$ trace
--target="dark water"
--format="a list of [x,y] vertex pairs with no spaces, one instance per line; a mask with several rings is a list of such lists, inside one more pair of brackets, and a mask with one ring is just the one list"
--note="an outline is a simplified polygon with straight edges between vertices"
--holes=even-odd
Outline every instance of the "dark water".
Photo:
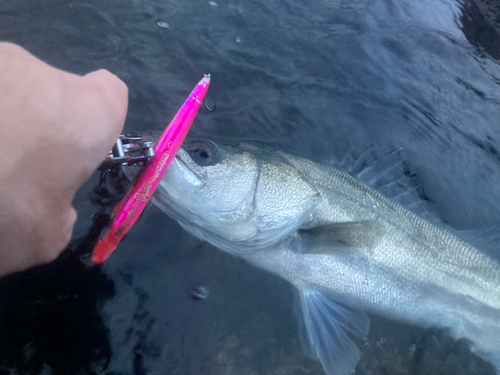
[[[162,131],[195,83],[208,71],[213,78],[209,96],[217,102],[217,112],[201,111],[190,135],[214,139],[259,141],[327,164],[342,157],[348,149],[359,154],[371,147],[382,154],[403,146],[403,154],[439,218],[457,229],[475,229],[493,226],[500,219],[500,97],[499,36],[474,3],[449,0],[263,1],[168,1],[138,0],[69,2],[65,0],[3,0],[0,4],[0,39],[16,42],[53,65],[80,74],[105,67],[123,79],[130,87],[130,107],[125,130],[146,133]],[[96,175],[80,192],[75,202],[79,215],[73,246],[53,265],[13,276],[0,282],[0,374],[323,374],[320,364],[302,356],[292,313],[293,291],[284,281],[250,266],[192,238],[152,206],[104,267],[89,269],[80,263],[78,254],[85,251],[85,244],[75,240],[88,234],[96,208],[89,202],[89,193],[97,183]],[[452,341],[445,330],[414,328],[373,316],[369,338],[355,373],[360,374],[494,374],[490,365],[472,355],[465,341]],[[202,285],[211,293],[205,301],[193,299],[191,293]]]

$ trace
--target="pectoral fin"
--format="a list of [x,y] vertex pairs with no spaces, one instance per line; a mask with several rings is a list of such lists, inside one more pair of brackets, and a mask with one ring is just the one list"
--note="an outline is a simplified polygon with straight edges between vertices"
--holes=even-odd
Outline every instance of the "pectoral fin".
[[369,327],[369,320],[365,312],[329,298],[316,291],[302,290],[298,292],[303,321],[303,336],[301,340],[303,344],[307,342],[309,346],[306,350],[308,354],[315,357],[321,361],[325,371],[329,375],[344,375],[352,372],[359,358],[360,352],[352,338],[366,339]]
[[298,232],[301,238],[302,253],[317,254],[325,254],[338,253],[339,249],[356,251],[374,248],[380,240],[383,234],[383,229],[379,223],[375,221],[361,221],[359,222],[353,222],[337,223],[305,230],[299,230]]

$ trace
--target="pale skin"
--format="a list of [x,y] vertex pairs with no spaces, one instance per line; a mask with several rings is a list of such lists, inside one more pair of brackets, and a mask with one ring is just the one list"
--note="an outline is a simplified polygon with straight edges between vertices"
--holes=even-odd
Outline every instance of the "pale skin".
[[124,125],[128,103],[128,88],[121,80],[106,70],[92,72],[82,77],[51,67],[17,45],[0,42],[0,277],[8,274],[53,261],[64,249],[70,241],[77,214],[71,203],[76,192],[96,170],[116,141]]

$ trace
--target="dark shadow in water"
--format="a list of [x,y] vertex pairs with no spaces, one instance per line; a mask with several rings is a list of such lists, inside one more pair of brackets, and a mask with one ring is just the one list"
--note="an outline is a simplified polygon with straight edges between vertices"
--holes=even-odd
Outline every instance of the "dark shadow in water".
[[463,6],[463,12],[461,17],[462,27],[462,31],[470,43],[474,46],[484,51],[495,59],[500,60],[500,37],[499,33],[500,27],[500,7],[496,1],[490,2],[479,0],[465,0]]
[[101,272],[99,267],[91,267],[80,260],[91,250],[102,229],[110,218],[105,215],[96,215],[93,226],[87,237],[72,243],[66,251],[54,263],[9,276],[0,281],[0,374],[32,374],[51,373],[55,375],[102,373],[108,366],[112,355],[107,329],[99,313],[101,303],[115,295],[114,282]]

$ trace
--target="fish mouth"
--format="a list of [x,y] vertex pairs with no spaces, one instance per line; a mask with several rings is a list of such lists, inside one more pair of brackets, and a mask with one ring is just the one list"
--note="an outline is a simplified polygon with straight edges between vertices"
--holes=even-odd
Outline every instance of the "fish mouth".
[[203,188],[206,184],[202,179],[189,165],[183,158],[187,157],[189,161],[189,156],[185,150],[180,149],[168,168],[165,177],[166,183],[179,191],[186,192],[193,192]]

